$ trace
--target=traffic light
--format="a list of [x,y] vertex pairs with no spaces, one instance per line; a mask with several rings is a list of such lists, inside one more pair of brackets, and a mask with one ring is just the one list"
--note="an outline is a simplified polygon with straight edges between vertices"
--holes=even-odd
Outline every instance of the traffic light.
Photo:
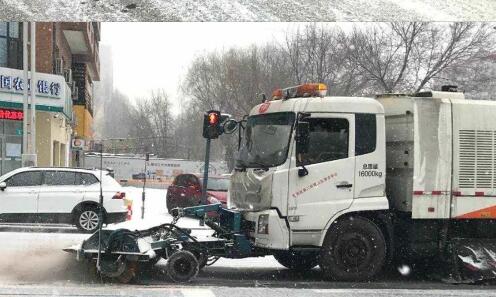
[[209,139],[213,139],[218,138],[221,133],[222,135],[222,129],[220,124],[221,122],[221,115],[220,111],[214,110],[210,110],[204,114],[203,133],[203,137]]

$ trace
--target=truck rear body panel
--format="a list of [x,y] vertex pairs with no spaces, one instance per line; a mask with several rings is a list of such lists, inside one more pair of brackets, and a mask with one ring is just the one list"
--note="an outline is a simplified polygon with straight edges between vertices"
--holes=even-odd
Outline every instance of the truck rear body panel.
[[386,113],[386,135],[387,191],[393,209],[412,213],[412,219],[496,219],[496,119],[496,102],[453,98],[412,97],[408,96],[383,96],[378,99],[383,105]]

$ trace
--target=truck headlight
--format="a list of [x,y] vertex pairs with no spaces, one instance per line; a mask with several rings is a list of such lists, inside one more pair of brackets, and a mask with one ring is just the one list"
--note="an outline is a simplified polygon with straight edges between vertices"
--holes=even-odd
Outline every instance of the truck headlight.
[[263,215],[259,215],[258,222],[257,234],[268,234],[269,232],[269,215],[267,214],[261,214]]

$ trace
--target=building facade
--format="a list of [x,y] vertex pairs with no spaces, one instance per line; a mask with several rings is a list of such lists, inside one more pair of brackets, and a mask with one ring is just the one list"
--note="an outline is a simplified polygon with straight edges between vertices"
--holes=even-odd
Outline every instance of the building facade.
[[[94,114],[94,82],[100,81],[100,61],[99,54],[100,32],[100,24],[96,22],[53,22],[49,23],[37,23],[37,68],[43,72],[64,75],[72,90],[73,116],[73,138],[82,140],[86,148],[94,136],[93,124]],[[80,166],[80,150],[73,150],[71,159],[74,166]]]
[[[36,103],[36,149],[38,166],[67,166],[76,165],[78,152],[72,150],[71,145],[73,139],[78,138],[88,141],[93,138],[93,82],[99,80],[99,63],[98,46],[100,38],[100,23],[60,23],[36,23],[36,81],[35,85]],[[0,175],[21,166],[23,125],[23,83],[22,23],[14,22],[0,22]]]

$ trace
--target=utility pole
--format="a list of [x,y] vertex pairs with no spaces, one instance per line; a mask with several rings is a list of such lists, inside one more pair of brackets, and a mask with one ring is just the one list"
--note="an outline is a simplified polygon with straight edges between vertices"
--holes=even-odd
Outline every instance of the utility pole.
[[[30,31],[27,22],[23,22],[23,82],[23,111],[24,115],[23,120],[23,143],[22,166],[36,166],[37,162],[36,147],[36,91],[37,87],[36,80],[36,22],[30,22]],[[28,38],[30,45],[30,62],[28,58]]]
[[205,159],[203,177],[203,181],[201,197],[201,202],[202,206],[207,204],[207,199],[206,201],[207,196],[208,176],[209,166],[210,152],[210,148],[211,140],[212,139],[208,138],[206,140]]
[[26,162],[25,158],[28,153],[27,145],[28,147],[28,120],[27,116],[28,112],[28,85],[29,87],[28,81],[29,77],[28,76],[28,41],[28,23],[23,21],[23,115],[24,113],[23,122],[23,130],[22,153],[22,166],[26,166]]
[[32,160],[34,163],[35,167],[37,162],[36,143],[36,92],[37,88],[36,71],[36,23],[31,21],[31,82],[31,132],[31,150],[30,154],[34,155]]
[[146,192],[145,194],[146,188],[147,170],[147,162],[149,161],[150,153],[145,152],[145,156],[144,171],[144,176],[142,194],[142,200],[141,215],[141,219],[144,219],[145,207]]

